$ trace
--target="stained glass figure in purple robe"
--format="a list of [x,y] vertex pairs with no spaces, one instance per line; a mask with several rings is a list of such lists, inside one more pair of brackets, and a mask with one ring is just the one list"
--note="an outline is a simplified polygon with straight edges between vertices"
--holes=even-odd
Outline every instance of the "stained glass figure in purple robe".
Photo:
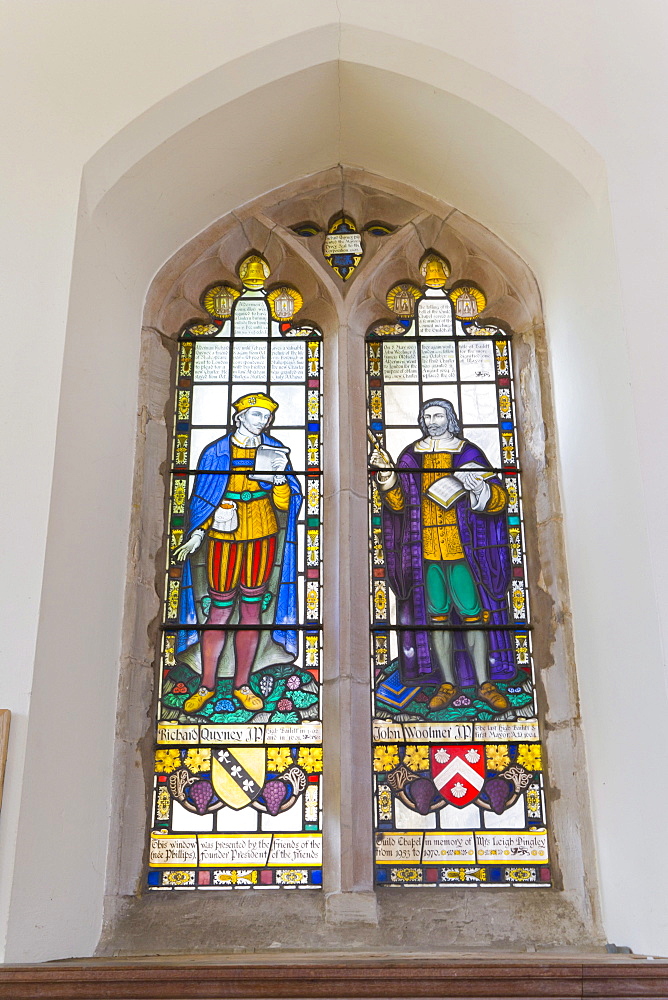
[[511,580],[511,561],[506,517],[507,493],[483,451],[464,437],[451,401],[434,397],[420,406],[418,421],[422,436],[403,450],[396,464],[379,442],[375,442],[370,460],[382,502],[382,533],[389,583],[397,599],[397,623],[404,627],[399,635],[399,668],[404,686],[437,685],[428,703],[431,711],[445,710],[458,696],[462,687],[476,685],[477,697],[496,713],[506,712],[510,704],[494,682],[511,678],[516,670],[507,632],[488,627],[508,624],[508,591]]

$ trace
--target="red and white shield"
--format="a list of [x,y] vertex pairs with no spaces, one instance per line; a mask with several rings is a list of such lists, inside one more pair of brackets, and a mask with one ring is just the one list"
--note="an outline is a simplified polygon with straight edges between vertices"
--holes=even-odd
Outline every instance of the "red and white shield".
[[437,746],[431,748],[431,773],[435,784],[442,797],[448,802],[459,807],[465,806],[474,800],[482,788],[485,780],[485,765],[484,746],[476,744],[457,744],[459,745]]

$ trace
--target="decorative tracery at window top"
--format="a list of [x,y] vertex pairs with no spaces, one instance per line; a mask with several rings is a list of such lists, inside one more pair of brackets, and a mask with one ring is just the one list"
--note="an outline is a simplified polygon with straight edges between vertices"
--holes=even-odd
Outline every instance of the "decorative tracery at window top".
[[322,530],[321,337],[317,327],[294,319],[303,305],[300,292],[287,284],[265,289],[271,271],[263,256],[251,252],[238,267],[241,288],[220,282],[204,290],[201,301],[211,320],[187,324],[180,337],[175,394],[176,404],[162,654],[149,880],[151,889],[321,886],[321,534]]
[[[419,263],[420,280],[395,280],[385,299],[394,319],[374,322],[367,335],[374,806],[377,885],[550,885],[541,749],[533,677],[519,462],[513,396],[512,337],[507,326],[483,319],[486,295],[473,280],[450,281],[450,266],[441,254],[429,250]],[[240,285],[221,281],[205,286],[200,300],[209,317],[186,324],[180,338],[175,395],[175,425],[153,824],[149,880],[151,888],[315,887],[321,885],[321,535],[322,529],[321,334],[313,324],[300,320],[303,297],[291,284],[269,286],[270,267],[262,255],[250,252],[238,267]],[[348,289],[365,266],[362,233],[394,239],[411,260],[403,227],[370,222],[358,230],[353,218],[338,212],[327,226],[310,223],[292,227],[299,236],[323,235],[318,250]],[[368,317],[371,298],[357,296]]]
[[540,742],[532,666],[521,487],[512,384],[512,335],[479,317],[486,304],[482,290],[463,280],[446,289],[451,270],[447,261],[432,251],[421,260],[422,288],[406,280],[390,288],[386,301],[396,321],[374,323],[367,336],[372,674],[377,884],[382,885],[550,885]]

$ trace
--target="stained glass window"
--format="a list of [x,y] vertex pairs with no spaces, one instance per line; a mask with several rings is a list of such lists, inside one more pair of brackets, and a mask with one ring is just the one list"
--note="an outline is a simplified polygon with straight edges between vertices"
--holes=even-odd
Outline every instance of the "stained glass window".
[[149,886],[154,889],[315,888],[321,886],[321,534],[322,530],[321,341],[319,330],[294,318],[303,305],[300,293],[288,284],[266,289],[270,266],[260,254],[250,253],[238,268],[240,286],[220,283],[203,291],[202,304],[210,319],[189,324],[180,336],[175,389],[175,427],[172,466],[150,857]]
[[392,287],[386,300],[396,320],[377,322],[367,334],[373,745],[376,883],[381,886],[548,886],[550,879],[543,782],[543,765],[533,673],[522,507],[522,490],[513,397],[512,333],[480,318],[486,302],[481,288],[462,280],[446,289],[451,269],[442,256],[429,252],[421,262],[422,288],[407,281]]

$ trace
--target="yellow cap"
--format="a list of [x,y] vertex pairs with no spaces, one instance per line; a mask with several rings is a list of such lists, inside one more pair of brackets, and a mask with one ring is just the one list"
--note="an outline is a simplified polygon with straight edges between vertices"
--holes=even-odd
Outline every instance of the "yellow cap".
[[232,404],[236,412],[239,413],[252,407],[260,407],[273,412],[277,409],[278,404],[264,393],[253,393],[240,398]]

